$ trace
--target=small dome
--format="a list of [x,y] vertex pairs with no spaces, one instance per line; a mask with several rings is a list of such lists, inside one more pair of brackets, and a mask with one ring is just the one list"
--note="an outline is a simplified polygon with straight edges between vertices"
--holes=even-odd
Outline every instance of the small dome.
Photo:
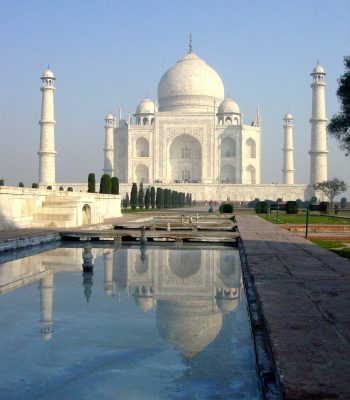
[[53,72],[48,68],[44,71],[42,78],[48,78],[55,79]]
[[110,113],[108,113],[105,118],[105,120],[114,120],[114,116]]
[[218,308],[225,314],[231,312],[236,309],[238,304],[238,300],[237,298],[233,299],[227,298],[217,298],[216,300]]
[[285,115],[284,120],[293,119],[293,117],[289,112]]
[[312,74],[325,74],[324,68],[318,63],[314,68]]
[[235,113],[239,113],[240,111],[238,104],[236,102],[229,98],[227,98],[221,103],[218,109],[218,113],[223,114]]
[[145,98],[137,107],[136,114],[154,114],[156,110],[155,104],[153,100],[149,98]]
[[147,313],[148,312],[153,310],[155,303],[155,302],[153,297],[145,296],[141,297],[137,296],[135,296],[135,302],[138,307],[138,308]]

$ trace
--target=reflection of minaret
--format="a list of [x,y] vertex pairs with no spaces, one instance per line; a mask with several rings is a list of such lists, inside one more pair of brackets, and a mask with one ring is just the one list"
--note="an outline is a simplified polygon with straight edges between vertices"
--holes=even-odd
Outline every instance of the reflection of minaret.
[[92,278],[93,276],[93,272],[91,271],[83,271],[82,275],[83,277],[84,294],[86,298],[86,299],[88,303],[92,293],[93,280]]
[[45,278],[41,279],[39,288],[40,290],[41,319],[42,326],[41,329],[41,334],[43,338],[47,341],[51,339],[53,332],[52,310],[53,300],[53,292],[54,288],[53,283],[53,274],[51,271]]
[[104,277],[105,275],[104,287],[106,295],[109,296],[114,295],[113,271],[113,253],[114,252],[110,251],[108,252],[103,254],[104,266]]

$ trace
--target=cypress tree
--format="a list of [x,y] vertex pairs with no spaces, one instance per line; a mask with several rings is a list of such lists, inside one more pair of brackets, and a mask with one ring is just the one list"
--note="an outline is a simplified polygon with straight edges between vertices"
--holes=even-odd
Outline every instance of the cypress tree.
[[129,197],[128,193],[126,193],[124,201],[124,208],[128,208],[130,203]]
[[130,205],[132,210],[135,210],[137,206],[138,201],[137,196],[137,184],[135,183],[133,183],[132,186],[130,200]]
[[161,188],[160,191],[160,208],[163,209],[164,209],[164,189]]
[[145,208],[148,209],[150,208],[151,202],[151,192],[149,188],[147,190],[146,188],[145,199]]
[[91,193],[95,193],[96,191],[95,184],[96,186],[95,178],[95,174],[93,173],[89,173],[88,178],[88,192]]
[[168,189],[164,189],[164,208],[170,208],[171,206],[170,201],[171,197],[170,190]]
[[4,186],[4,179],[0,179],[0,186]]
[[36,188],[37,189],[38,188],[38,184],[36,183],[32,183],[32,188]]
[[23,182],[19,182],[18,187],[22,187],[23,189],[24,185]]
[[161,207],[161,189],[159,186],[156,191],[156,206],[159,210]]
[[176,191],[172,191],[171,196],[171,200],[172,208],[173,208],[177,207],[176,200]]
[[100,189],[99,193],[102,194],[111,194],[111,178],[109,174],[103,174],[100,181]]
[[152,209],[154,209],[156,205],[156,194],[155,189],[152,185],[151,190],[150,197],[151,205]]
[[138,194],[138,205],[140,209],[143,209],[144,207],[144,195],[145,197],[144,193],[143,184],[141,181],[140,186]]
[[116,177],[112,177],[111,180],[111,194],[113,194],[118,195],[119,193],[119,179]]

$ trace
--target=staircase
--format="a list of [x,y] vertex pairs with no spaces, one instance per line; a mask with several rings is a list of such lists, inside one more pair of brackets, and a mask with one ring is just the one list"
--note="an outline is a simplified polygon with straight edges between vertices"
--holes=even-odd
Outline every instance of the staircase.
[[42,206],[35,215],[34,213],[32,227],[48,227],[52,228],[57,227],[63,228],[64,227],[71,227],[76,226],[77,213],[80,207],[79,201],[71,198],[65,198],[61,196],[50,195],[46,199],[42,204]]

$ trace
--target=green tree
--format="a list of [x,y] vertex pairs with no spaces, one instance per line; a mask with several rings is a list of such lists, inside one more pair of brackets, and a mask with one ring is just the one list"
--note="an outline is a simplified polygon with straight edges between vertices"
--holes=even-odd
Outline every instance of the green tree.
[[0,179],[0,186],[4,186],[4,179]]
[[132,210],[135,210],[138,204],[137,194],[138,194],[137,188],[137,184],[135,183],[133,183],[132,186],[130,200],[130,205]]
[[36,188],[37,189],[38,188],[38,184],[36,183],[32,183],[32,188]]
[[125,209],[129,207],[130,202],[128,193],[127,192],[123,201],[123,206]]
[[344,57],[345,73],[339,78],[338,83],[337,96],[340,103],[340,112],[336,114],[332,117],[328,126],[328,132],[332,135],[339,141],[341,149],[346,150],[346,156],[348,156],[350,151],[350,56]]
[[159,209],[163,207],[161,207],[162,201],[162,190],[159,186],[156,191],[156,207]]
[[19,182],[18,187],[19,187],[23,188],[24,186],[23,182]]
[[99,193],[104,194],[111,194],[111,178],[109,174],[103,174],[100,181],[100,189]]
[[151,205],[152,209],[154,209],[156,205],[156,192],[154,187],[152,185],[151,190],[151,191],[150,198],[151,196],[150,202],[151,200]]
[[72,187],[68,187],[67,190],[68,191],[73,192],[73,188]]
[[119,179],[116,177],[112,177],[111,180],[111,194],[119,195]]
[[149,188],[146,189],[144,204],[145,202],[145,208],[148,209],[150,208],[151,202],[151,193]]
[[91,193],[95,193],[96,191],[96,187],[95,174],[93,173],[89,173],[88,178],[88,192]]
[[59,191],[63,191],[64,190],[63,186],[60,186],[59,189]]
[[340,180],[336,178],[333,178],[333,179],[326,181],[321,182],[317,184],[313,185],[314,189],[324,194],[330,201],[330,206],[332,212],[333,206],[333,201],[334,197],[346,191],[347,190],[347,186],[345,182]]
[[139,190],[138,195],[138,205],[140,209],[143,209],[144,207],[144,196],[145,196],[143,187],[143,183],[141,181]]
[[342,197],[340,201],[340,204],[342,209],[346,209],[347,207],[347,199],[346,197]]

